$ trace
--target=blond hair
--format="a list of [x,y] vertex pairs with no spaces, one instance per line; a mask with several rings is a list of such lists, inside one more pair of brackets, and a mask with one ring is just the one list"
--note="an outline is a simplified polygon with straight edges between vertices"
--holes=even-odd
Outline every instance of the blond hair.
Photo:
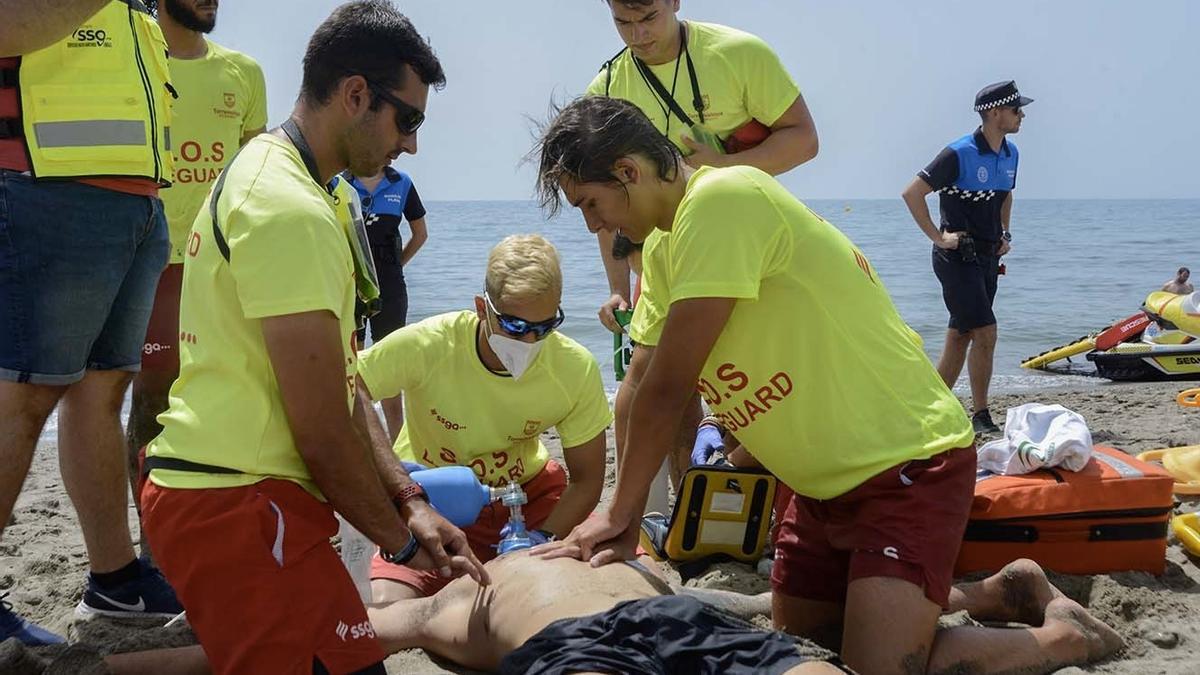
[[561,299],[562,287],[562,275],[559,256],[555,247],[541,235],[510,235],[495,246],[489,254],[484,288],[494,302],[523,301],[550,294]]

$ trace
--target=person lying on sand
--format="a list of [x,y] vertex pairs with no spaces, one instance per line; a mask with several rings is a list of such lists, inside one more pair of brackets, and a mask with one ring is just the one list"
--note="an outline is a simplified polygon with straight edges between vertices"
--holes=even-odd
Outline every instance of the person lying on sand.
[[[701,589],[672,589],[651,570],[658,570],[646,557],[634,564],[607,565],[597,568],[572,558],[545,560],[519,550],[486,563],[493,583],[485,588],[468,578],[458,579],[433,596],[370,607],[371,628],[388,653],[418,647],[468,668],[509,673],[605,672],[673,673],[687,663],[687,672],[733,675],[741,673],[835,674],[845,672],[832,653],[798,638],[759,630],[736,618],[769,611],[769,593],[757,596]],[[1028,560],[1017,560],[986,580],[956,585],[950,593],[950,612],[965,611],[977,621],[1026,624],[1030,627],[995,631],[994,648],[962,657],[953,672],[988,673],[1005,672],[1044,673],[1105,658],[1122,647],[1121,637],[1051,585],[1040,567]],[[105,662],[116,675],[209,672],[200,646],[109,656]],[[937,641],[960,641],[986,628],[962,626],[939,631]]]

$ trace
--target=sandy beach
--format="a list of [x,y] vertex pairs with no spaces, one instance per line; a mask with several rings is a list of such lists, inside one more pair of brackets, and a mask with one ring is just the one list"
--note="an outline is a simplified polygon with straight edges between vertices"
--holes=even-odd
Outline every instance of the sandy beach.
[[[0,546],[0,593],[9,592],[8,599],[21,614],[90,647],[65,656],[53,672],[102,672],[82,669],[90,650],[103,654],[159,646],[188,644],[193,638],[186,629],[124,624],[104,619],[74,622],[73,610],[82,595],[87,560],[72,507],[60,481],[55,443],[45,439],[39,446],[29,477]],[[1172,536],[1167,556],[1167,571],[1161,578],[1140,572],[1089,576],[1050,575],[1054,584],[1120,632],[1129,647],[1111,660],[1082,669],[1086,672],[1137,675],[1200,673],[1200,559],[1189,556]],[[1184,409],[1173,400],[1184,384],[1154,384],[1107,384],[1081,389],[1049,389],[996,397],[991,409],[999,422],[1006,407],[1026,402],[1059,403],[1084,415],[1096,441],[1134,453],[1161,447],[1200,444],[1200,409]],[[724,564],[689,582],[693,585],[754,593],[769,589],[767,580],[746,565]],[[387,662],[389,674],[466,673],[434,660],[417,649],[393,655]],[[43,673],[40,664],[15,659],[0,649],[0,673]],[[1180,513],[1200,510],[1200,502],[1183,502],[1177,509]],[[610,494],[614,476],[610,451],[606,497]],[[768,626],[769,618],[760,617],[757,623]],[[135,523],[136,513],[130,508],[130,522]],[[1081,672],[1071,668],[1059,672]]]

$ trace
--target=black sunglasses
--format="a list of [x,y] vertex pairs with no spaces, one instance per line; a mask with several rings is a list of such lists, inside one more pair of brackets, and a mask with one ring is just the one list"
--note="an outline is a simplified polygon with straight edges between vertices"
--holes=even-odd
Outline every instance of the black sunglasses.
[[368,80],[367,84],[372,93],[392,105],[395,109],[395,123],[399,132],[403,135],[414,135],[425,120],[424,112],[414,107],[377,85]]
[[496,317],[501,328],[507,333],[516,337],[520,337],[532,332],[540,340],[560,326],[565,321],[565,314],[560,306],[557,310],[556,316],[548,320],[537,322],[530,321],[519,317],[503,314],[498,311],[486,291],[484,297],[489,308]]

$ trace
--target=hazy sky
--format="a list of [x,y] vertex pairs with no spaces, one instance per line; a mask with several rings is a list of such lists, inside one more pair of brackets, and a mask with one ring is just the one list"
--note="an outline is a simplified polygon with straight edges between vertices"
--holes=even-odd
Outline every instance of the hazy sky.
[[[1015,78],[1023,94],[1035,98],[1017,140],[1022,152],[1017,198],[1200,198],[1200,137],[1196,117],[1200,110],[1200,6],[1195,0],[1133,2],[1129,0],[886,1],[682,0],[680,17],[726,24],[757,34],[774,47],[800,87],[817,123],[821,145],[820,156],[782,179],[801,198],[895,198],[911,178],[947,142],[974,129],[978,117],[970,110],[974,94],[985,83]],[[447,71],[448,87],[432,96],[416,156],[401,156],[396,165],[412,174],[425,199],[530,199],[533,171],[519,162],[532,144],[527,116],[544,118],[549,103],[579,95],[601,65],[622,47],[603,0],[410,0],[396,3],[431,42]],[[339,2],[328,0],[223,0],[213,40],[256,57],[266,73],[272,127],[287,117],[299,86],[301,55],[311,32]]]

